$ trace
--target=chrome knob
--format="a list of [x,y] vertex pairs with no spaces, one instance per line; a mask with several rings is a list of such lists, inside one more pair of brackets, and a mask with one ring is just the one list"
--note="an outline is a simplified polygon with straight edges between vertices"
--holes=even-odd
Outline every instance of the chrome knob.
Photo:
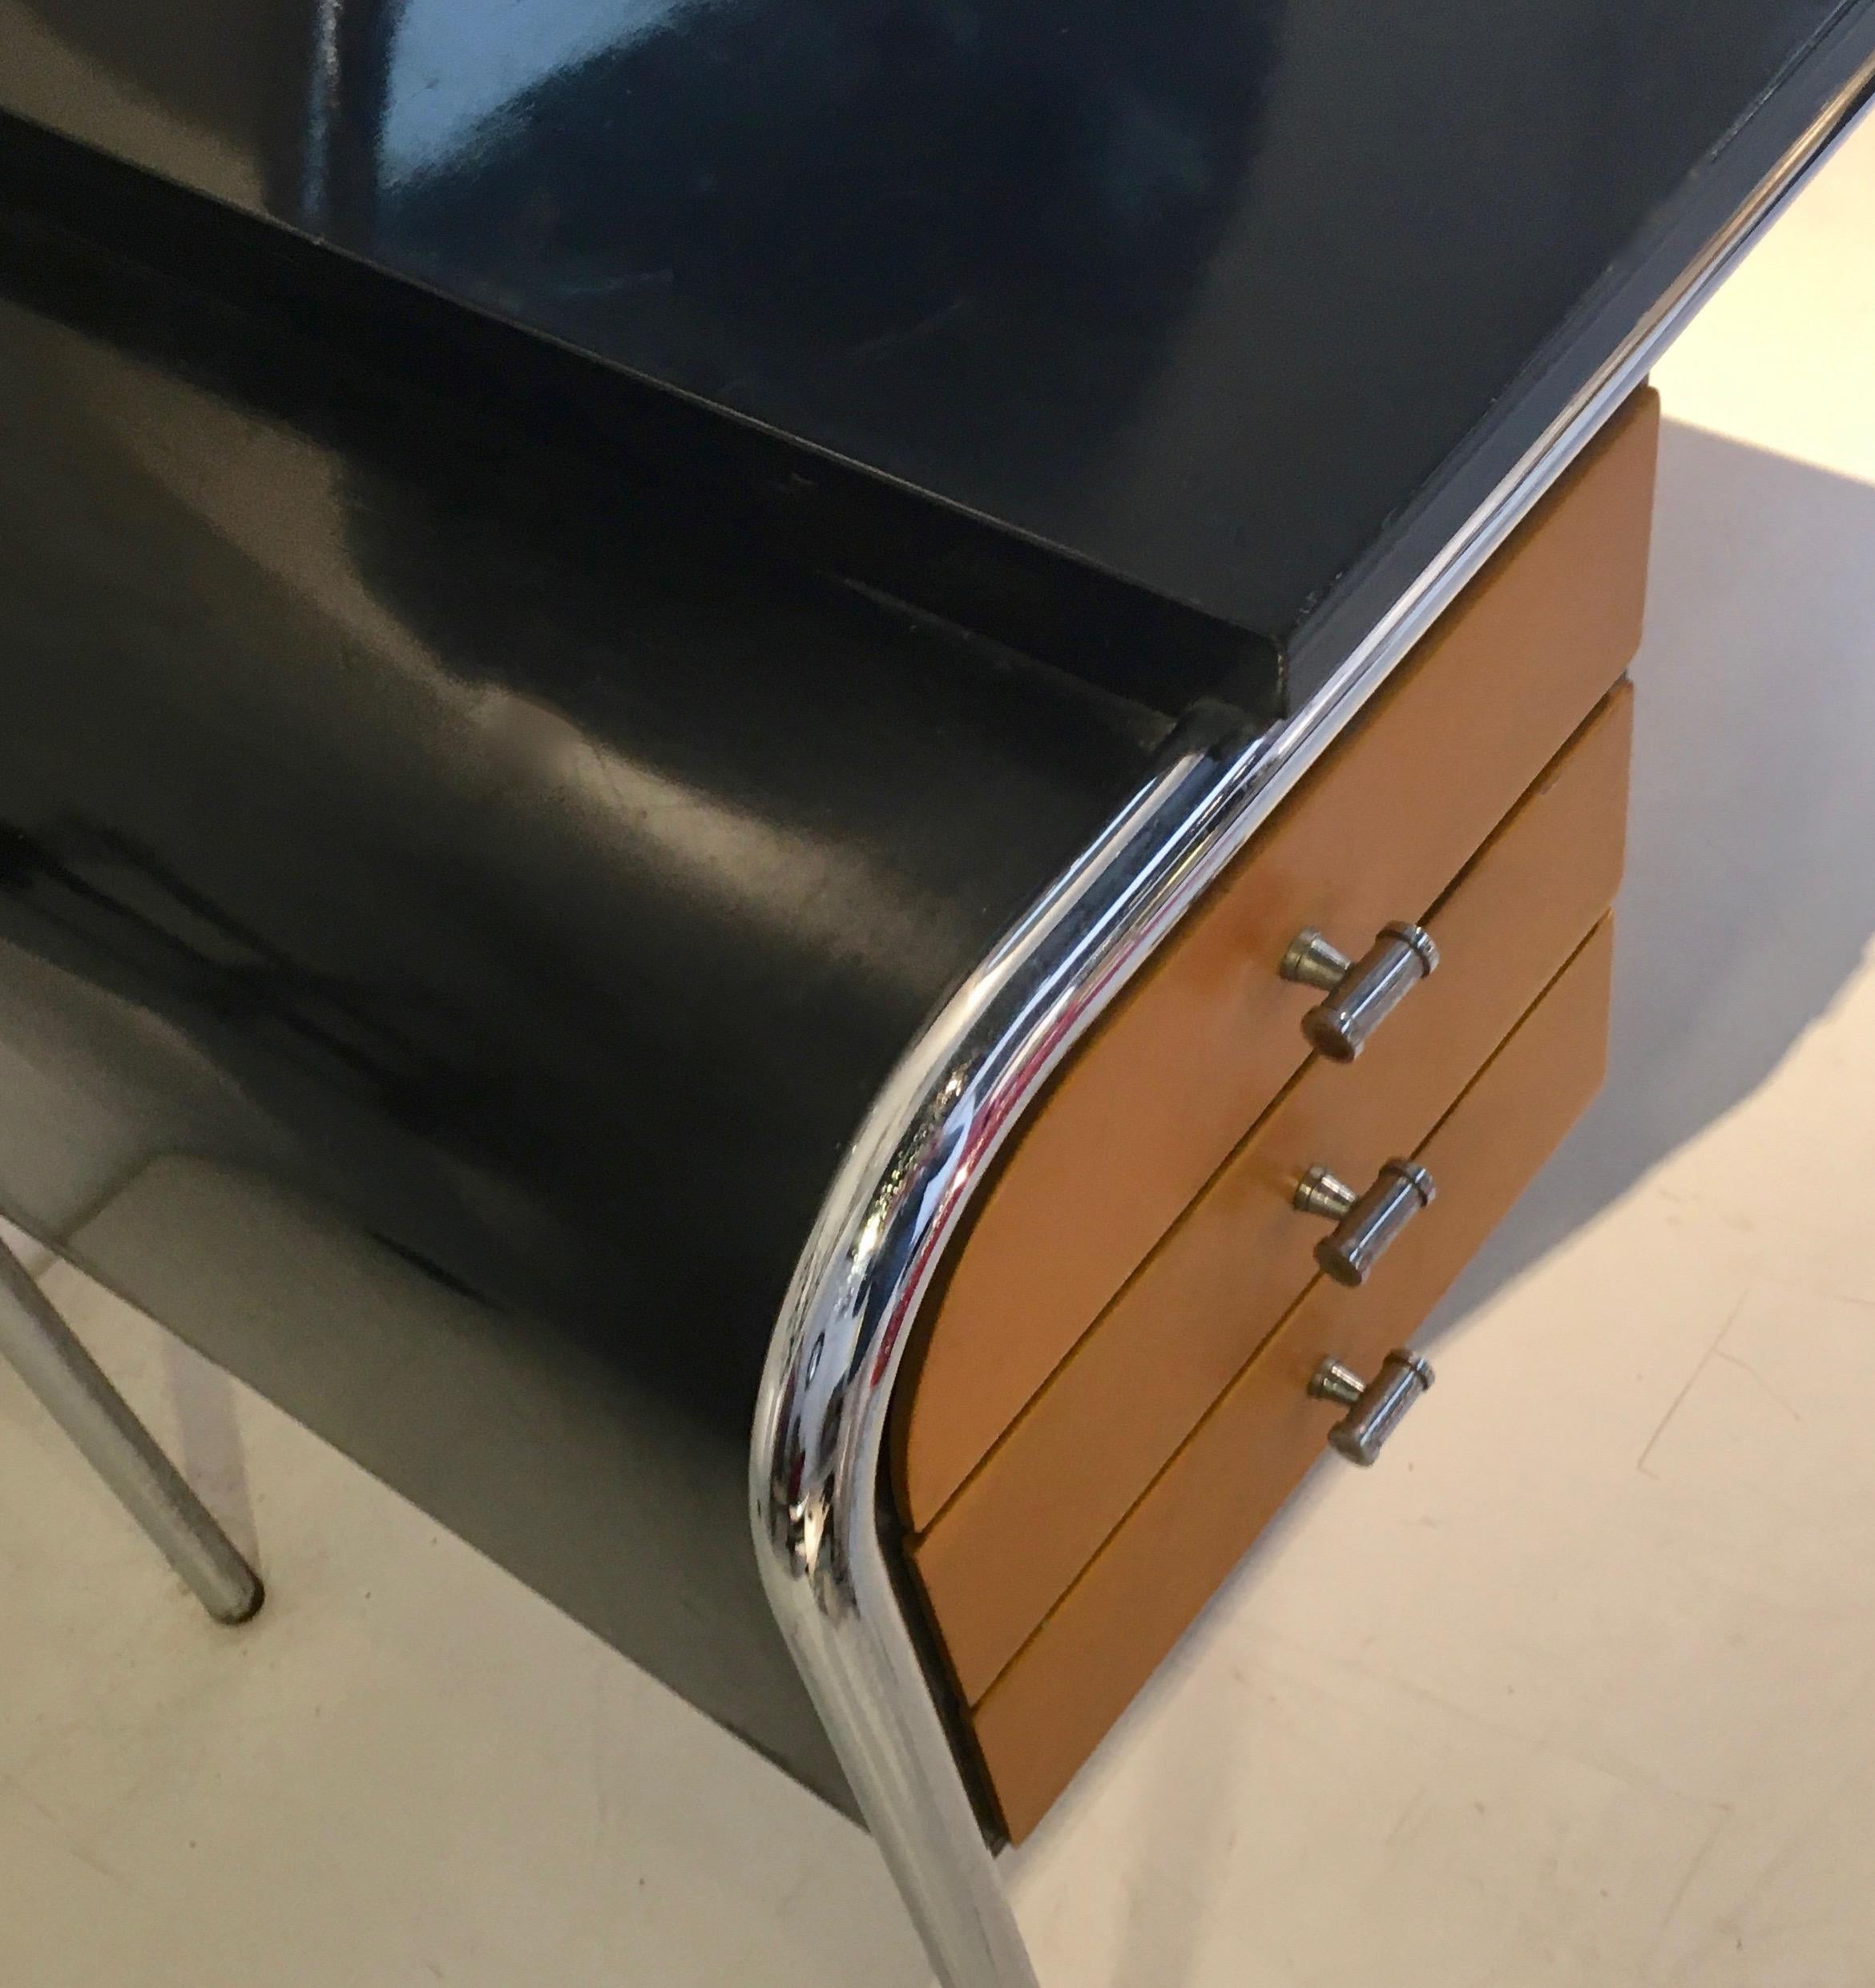
[[1330,1060],[1345,1063],[1353,1061],[1378,1026],[1420,980],[1435,971],[1439,963],[1438,949],[1429,934],[1417,925],[1398,923],[1385,927],[1366,955],[1353,962],[1312,928],[1304,929],[1292,943],[1278,968],[1283,979],[1321,990],[1329,997],[1303,1017],[1303,1031],[1312,1046]]
[[1349,1369],[1332,1358],[1322,1361],[1308,1381],[1309,1396],[1341,1405],[1349,1411],[1329,1432],[1328,1442],[1345,1458],[1363,1467],[1370,1467],[1407,1411],[1434,1381],[1433,1370],[1427,1361],[1407,1349],[1397,1349],[1386,1355],[1373,1381],[1365,1383]]
[[1364,1284],[1373,1265],[1413,1216],[1436,1198],[1436,1188],[1429,1172],[1415,1162],[1397,1159],[1386,1162],[1366,1192],[1359,1193],[1323,1167],[1310,1167],[1293,1191],[1292,1204],[1297,1210],[1336,1222],[1334,1232],[1316,1245],[1314,1256],[1321,1270],[1336,1282],[1352,1287]]

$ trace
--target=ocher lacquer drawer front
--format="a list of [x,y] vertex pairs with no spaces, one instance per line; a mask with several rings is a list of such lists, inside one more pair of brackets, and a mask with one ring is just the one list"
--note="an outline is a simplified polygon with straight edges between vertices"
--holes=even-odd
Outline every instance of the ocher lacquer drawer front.
[[[1439,969],[1387,1022],[1353,1069],[1313,1060],[1088,1333],[911,1552],[962,1696],[976,1701],[1216,1398],[1252,1357],[1315,1272],[1312,1252],[1325,1226],[1293,1208],[1293,1189],[1312,1164],[1365,1186],[1388,1159],[1417,1147],[1614,901],[1623,853],[1632,699],[1623,684],[1546,772],[1426,920],[1442,954]],[[1391,1252],[1370,1272],[1377,1291],[1395,1274]]]
[[905,1405],[894,1426],[894,1463],[901,1511],[920,1530],[934,1517],[1260,1115],[1307,1053],[1299,1023],[1318,995],[1277,975],[1285,950],[1305,925],[1357,955],[1389,921],[1419,919],[1621,673],[1639,639],[1658,416],[1651,393],[1632,401],[1423,643],[1357,725],[1285,805],[1065,1071],[1021,1132],[975,1217],[902,1388]]
[[[974,1711],[974,1727],[1008,1831],[1018,1841],[1030,1831],[1319,1454],[1340,1409],[1309,1398],[1308,1380],[1325,1357],[1369,1373],[1388,1349],[1403,1344],[1505,1212],[1599,1086],[1604,1063],[1612,925],[1604,920],[1420,1151],[1419,1157],[1439,1183],[1438,1199],[1396,1244],[1382,1276],[1354,1291],[1317,1278],[1260,1354],[1212,1411]],[[1437,1393],[1417,1413],[1428,1439],[1436,1439]]]

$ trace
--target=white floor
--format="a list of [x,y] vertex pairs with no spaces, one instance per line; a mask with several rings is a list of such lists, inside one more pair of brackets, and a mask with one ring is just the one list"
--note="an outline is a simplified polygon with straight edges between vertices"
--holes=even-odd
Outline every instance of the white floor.
[[[1243,1570],[1009,1876],[1046,1988],[1868,1988],[1875,1982],[1875,123],[1833,165],[1658,374],[1670,408],[1622,935],[1614,1077],[1605,1097],[1447,1305],[1435,1336],[1441,1384],[1371,1476],[1325,1469]],[[14,1988],[417,1988],[921,1986],[925,1977],[867,1840],[314,1440],[58,1267],[46,1284],[240,1532],[259,1534],[272,1600],[244,1631],[211,1629],[4,1373],[0,1374],[0,1984]]]

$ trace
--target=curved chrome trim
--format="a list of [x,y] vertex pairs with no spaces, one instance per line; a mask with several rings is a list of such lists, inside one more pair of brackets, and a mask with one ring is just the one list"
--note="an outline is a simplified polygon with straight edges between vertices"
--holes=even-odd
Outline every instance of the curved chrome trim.
[[1186,911],[1632,388],[1776,208],[1860,114],[1873,59],[1805,132],[1741,212],[1304,708],[1287,723],[1253,737],[1231,732],[1221,712],[1200,712],[1174,742],[1161,769],[928,1026],[880,1093],[830,1188],[775,1330],[752,1437],[751,1484],[756,1546],[772,1604],[860,1802],[947,1988],[1035,1988],[1035,1978],[976,1816],[941,1682],[929,1675],[895,1571],[893,1516],[881,1466],[892,1392],[910,1324],[978,1179],[1040,1085]]

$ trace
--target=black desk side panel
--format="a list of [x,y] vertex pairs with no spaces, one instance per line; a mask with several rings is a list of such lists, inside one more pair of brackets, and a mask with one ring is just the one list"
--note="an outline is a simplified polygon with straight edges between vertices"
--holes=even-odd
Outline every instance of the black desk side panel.
[[373,370],[333,345],[95,252],[16,212],[0,220],[0,1204],[810,1784],[844,1801],[842,1780],[768,1615],[746,1527],[747,1432],[769,1331],[824,1189],[871,1095],[928,1014],[1137,786],[1163,723],[1034,664],[777,567],[621,477],[611,490],[458,381]]

